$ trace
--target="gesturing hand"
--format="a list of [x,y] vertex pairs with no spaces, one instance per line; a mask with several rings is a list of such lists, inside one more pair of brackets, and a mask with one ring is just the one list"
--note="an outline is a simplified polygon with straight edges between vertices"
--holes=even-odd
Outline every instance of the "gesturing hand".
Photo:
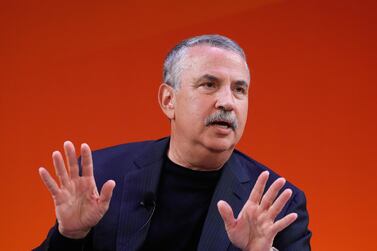
[[285,228],[295,221],[297,217],[297,213],[292,213],[275,222],[275,219],[292,195],[292,191],[289,189],[285,189],[275,201],[278,193],[285,183],[285,178],[278,178],[270,187],[267,192],[263,195],[263,192],[269,176],[268,170],[262,173],[261,173],[247,201],[236,219],[234,217],[232,208],[224,201],[218,201],[218,209],[224,221],[227,233],[230,240],[234,245],[243,250],[251,251],[267,251],[271,250],[273,241],[277,233]]
[[59,228],[59,232],[66,237],[76,239],[84,238],[89,233],[90,229],[98,223],[108,209],[113,190],[116,183],[112,180],[107,181],[102,187],[100,196],[98,193],[93,174],[93,165],[91,151],[87,144],[81,144],[81,156],[82,176],[79,175],[79,168],[74,146],[71,142],[67,141],[64,144],[65,155],[67,162],[67,166],[65,166],[62,154],[58,151],[53,152],[52,157],[57,177],[59,178],[60,187],[45,168],[39,168],[40,177],[52,196],[55,206],[55,210]]

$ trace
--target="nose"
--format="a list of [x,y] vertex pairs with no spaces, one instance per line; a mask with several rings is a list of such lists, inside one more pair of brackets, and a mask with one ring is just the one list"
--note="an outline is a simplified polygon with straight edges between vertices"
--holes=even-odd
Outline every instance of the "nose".
[[216,105],[215,104],[216,109],[220,109],[226,111],[232,111],[234,108],[234,101],[235,103],[234,97],[232,91],[229,87],[225,87],[220,89],[217,96]]

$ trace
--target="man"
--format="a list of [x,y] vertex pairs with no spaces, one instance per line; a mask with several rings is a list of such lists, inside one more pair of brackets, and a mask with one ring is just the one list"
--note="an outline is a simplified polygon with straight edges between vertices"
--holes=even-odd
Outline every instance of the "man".
[[[67,164],[59,152],[54,152],[52,156],[60,187],[45,169],[39,168],[40,176],[53,197],[58,222],[50,231],[46,240],[37,250],[228,250],[269,251],[275,248],[281,250],[310,250],[309,242],[311,234],[307,227],[308,219],[304,193],[265,167],[234,149],[243,132],[247,117],[250,76],[244,52],[234,41],[220,35],[204,35],[186,40],[177,45],[168,55],[164,64],[164,82],[159,89],[159,102],[162,110],[170,120],[171,130],[170,138],[122,145],[93,152],[93,158],[88,144],[81,145],[81,175],[72,142],[65,142],[64,147]],[[97,187],[102,187],[101,192],[97,193]]]

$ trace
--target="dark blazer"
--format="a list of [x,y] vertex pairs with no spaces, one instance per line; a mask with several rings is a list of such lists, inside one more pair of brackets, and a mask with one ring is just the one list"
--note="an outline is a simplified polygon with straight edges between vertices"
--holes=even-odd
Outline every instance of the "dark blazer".
[[[58,234],[56,226],[51,229],[45,241],[35,250],[50,250],[49,246],[57,246],[64,250],[113,250],[135,251],[139,249],[147,235],[151,210],[143,207],[140,203],[148,192],[152,192],[156,194],[161,170],[169,143],[169,137],[156,141],[150,141],[126,144],[95,151],[93,153],[94,170],[96,182],[99,190],[108,179],[113,179],[116,183],[109,209],[105,215],[84,240],[74,241],[65,238]],[[238,151],[236,149],[224,166],[223,171],[211,201],[198,246],[197,251],[222,251],[239,250],[230,243],[225,230],[223,222],[217,208],[217,201],[222,200],[227,201],[233,209],[235,216],[239,213],[247,199],[260,173],[265,170],[270,170],[270,176],[267,188],[271,185],[273,181],[279,177],[277,174]],[[304,193],[287,181],[285,187],[291,188],[293,192],[292,197],[279,215],[278,219],[292,212],[298,213],[298,219],[291,225],[277,235],[274,241],[274,247],[282,251],[303,251],[310,250],[310,242],[311,233],[308,229],[308,216]]]

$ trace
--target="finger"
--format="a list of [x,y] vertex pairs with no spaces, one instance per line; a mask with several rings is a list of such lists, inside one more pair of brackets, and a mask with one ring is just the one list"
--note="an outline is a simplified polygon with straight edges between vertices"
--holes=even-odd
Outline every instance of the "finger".
[[292,194],[292,190],[290,189],[285,189],[276,200],[270,208],[269,212],[268,212],[271,219],[275,219],[276,217],[280,212],[286,204],[290,198]]
[[59,192],[59,188],[57,184],[46,169],[42,167],[40,167],[38,171],[42,181],[47,188],[50,193],[53,197],[55,197],[57,196]]
[[56,174],[59,179],[61,185],[65,186],[69,184],[69,179],[67,171],[65,167],[64,161],[62,156],[60,152],[59,151],[55,151],[52,153],[53,165],[54,165]]
[[79,172],[78,163],[77,161],[75,149],[73,143],[69,141],[65,141],[64,144],[65,155],[67,160],[67,169],[69,170],[69,174],[71,178],[76,178],[79,176]]
[[234,217],[233,211],[229,204],[227,202],[220,200],[217,204],[218,209],[221,216],[224,222],[224,223],[226,230],[229,230],[233,228],[236,224],[236,220]]
[[290,213],[283,218],[277,221],[273,224],[272,231],[276,234],[284,229],[294,222],[297,218],[298,217],[297,213]]
[[93,167],[92,156],[90,148],[88,144],[84,143],[81,146],[81,158],[82,172],[82,176],[86,176],[88,177],[93,176]]
[[112,196],[113,190],[116,184],[115,181],[111,180],[108,180],[102,187],[100,195],[99,201],[101,205],[105,210],[105,211],[108,209],[110,201]]
[[259,176],[250,194],[249,199],[250,201],[254,203],[259,204],[262,196],[269,176],[269,172],[267,171],[263,171]]
[[275,180],[264,195],[261,202],[261,208],[263,209],[267,209],[272,205],[278,194],[278,193],[284,185],[286,181],[285,180],[284,178],[280,178],[276,180]]

